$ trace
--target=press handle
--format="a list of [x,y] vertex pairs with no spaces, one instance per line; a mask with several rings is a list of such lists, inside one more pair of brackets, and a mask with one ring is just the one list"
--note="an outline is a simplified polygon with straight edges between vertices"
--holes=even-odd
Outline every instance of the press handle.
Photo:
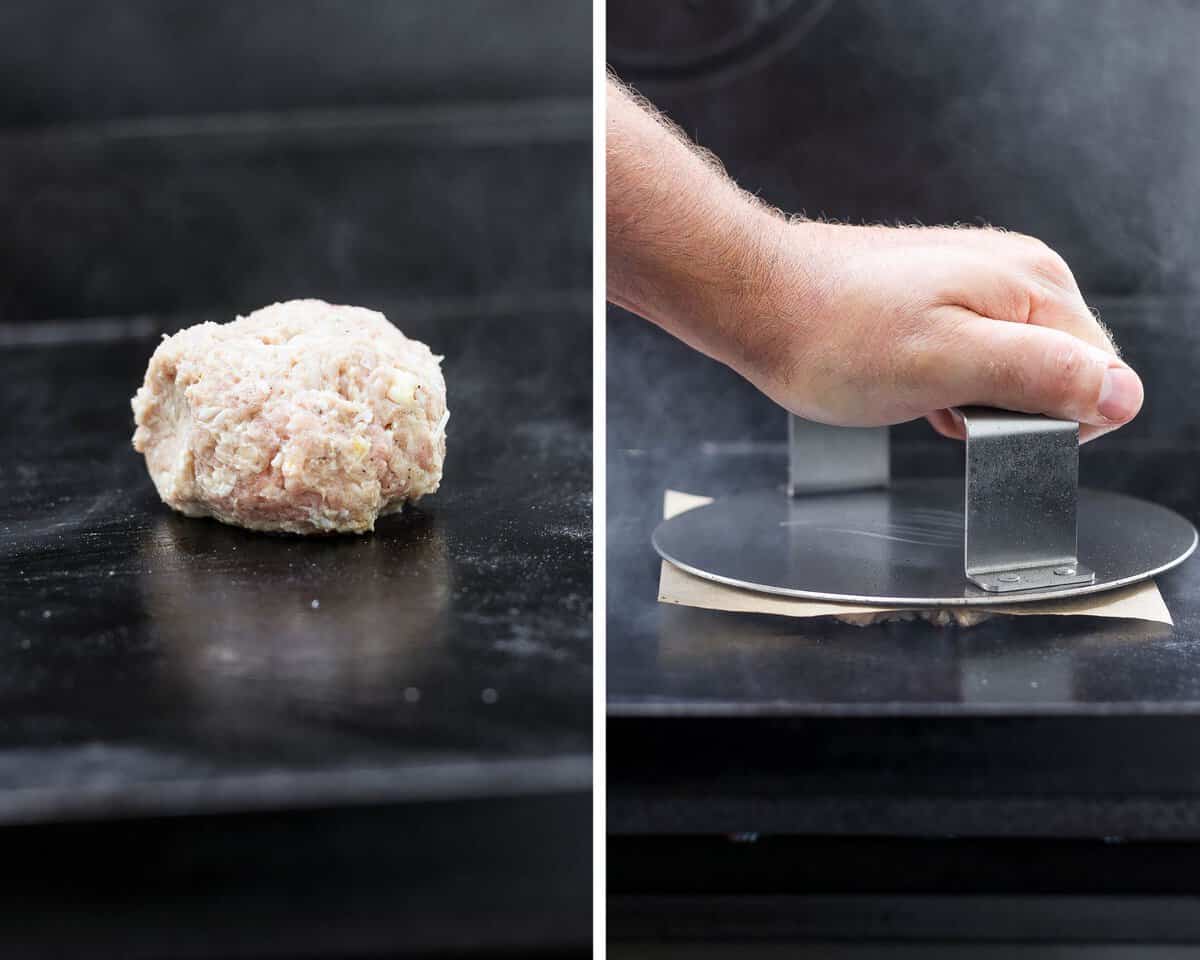
[[966,439],[964,505],[964,573],[974,584],[992,593],[1085,584],[1094,580],[1094,573],[1078,561],[1077,550],[1077,524],[1079,429],[1077,422],[981,407],[961,407],[953,411],[963,423]]
[[[1076,422],[969,405],[953,410],[963,424],[966,437],[964,511],[964,574],[972,583],[989,592],[1005,592],[1092,583],[1095,574],[1077,558],[1078,440],[1079,428]],[[888,428],[834,428],[789,415],[789,492],[791,496],[886,487],[890,479],[890,453]]]

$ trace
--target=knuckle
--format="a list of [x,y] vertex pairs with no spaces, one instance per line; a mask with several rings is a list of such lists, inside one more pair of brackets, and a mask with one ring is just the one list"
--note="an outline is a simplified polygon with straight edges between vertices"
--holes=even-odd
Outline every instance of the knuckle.
[[1054,312],[1065,303],[1065,295],[1057,285],[1051,287],[1035,283],[1026,283],[1021,293],[1027,313],[1029,319]]
[[1018,232],[1007,234],[1016,242],[1020,244],[1030,251],[1044,251],[1050,249],[1048,245],[1040,239],[1031,235]]
[[1031,271],[1037,276],[1059,287],[1070,288],[1074,286],[1074,277],[1064,258],[1055,251],[1043,245],[1043,249],[1035,253],[1030,264]]
[[1073,284],[1074,280],[1072,271],[1064,258],[1054,249],[1039,238],[1024,234],[1015,233],[1007,235],[1015,245],[1019,256],[1026,264],[1028,269],[1039,277],[1060,285]]
[[1073,406],[1080,388],[1080,379],[1087,362],[1080,347],[1067,343],[1054,346],[1045,356],[1044,373],[1044,390],[1047,401],[1062,409]]

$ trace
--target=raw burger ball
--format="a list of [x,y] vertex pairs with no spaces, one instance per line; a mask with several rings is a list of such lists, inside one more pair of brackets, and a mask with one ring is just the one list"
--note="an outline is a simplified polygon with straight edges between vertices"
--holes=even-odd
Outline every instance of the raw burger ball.
[[133,439],[164,502],[188,516],[206,516],[256,530],[301,533],[372,531],[376,518],[438,489],[442,473],[448,413],[440,361],[424,343],[408,339],[377,311],[301,299],[266,307],[227,324],[202,323],[164,339],[152,356],[144,382],[132,401],[137,428]]

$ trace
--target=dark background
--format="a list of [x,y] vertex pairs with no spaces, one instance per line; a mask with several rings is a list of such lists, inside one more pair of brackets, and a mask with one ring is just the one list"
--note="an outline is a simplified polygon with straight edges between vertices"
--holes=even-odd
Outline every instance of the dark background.
[[0,11],[0,323],[217,307],[250,310],[280,297],[282,291],[358,303],[374,297],[578,297],[590,288],[590,15],[587,3],[542,0],[423,2],[284,0],[210,4],[187,0],[118,0],[111,2],[7,2]]
[[[684,347],[647,322],[608,308],[608,853],[610,934],[623,939],[1002,941],[1194,941],[1200,789],[1190,777],[1200,702],[1200,578],[1194,560],[1159,580],[1175,627],[1081,619],[1012,618],[965,630],[903,624],[872,628],[685,609],[655,603],[659,562],[649,542],[667,487],[716,496],[785,482],[785,414],[732,372]],[[722,161],[739,184],[785,210],[854,223],[987,223],[1039,236],[1064,256],[1146,385],[1146,405],[1135,423],[1082,449],[1081,483],[1149,498],[1200,521],[1195,479],[1200,438],[1192,389],[1200,356],[1200,59],[1200,4],[1178,0],[1031,0],[992,4],[973,0],[785,0],[640,3],[609,0],[607,57],[612,67]],[[963,449],[916,422],[892,429],[893,469],[899,475],[961,474]]]
[[[19,1],[0,5],[0,398],[8,420],[0,438],[0,827],[9,856],[0,944],[3,956],[284,957],[583,953],[591,939],[591,5],[559,0],[416,2],[300,0],[212,3],[197,0]],[[453,419],[443,488],[364,538],[273,538],[175,515],[160,503],[134,450],[129,403],[161,334],[299,296],[381,308],[401,330],[442,352]]]

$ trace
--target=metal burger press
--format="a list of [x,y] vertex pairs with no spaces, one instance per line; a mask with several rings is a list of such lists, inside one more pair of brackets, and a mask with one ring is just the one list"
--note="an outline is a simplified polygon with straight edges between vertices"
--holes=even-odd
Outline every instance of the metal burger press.
[[966,431],[965,479],[891,479],[888,428],[838,428],[789,417],[789,481],[787,486],[738,494],[663,520],[653,534],[654,547],[665,560],[695,576],[754,591],[822,601],[931,608],[1043,601],[1099,593],[1149,578],[1182,563],[1197,547],[1197,531],[1190,522],[1169,509],[1124,495],[1078,487],[1078,423],[978,407],[958,409]]

